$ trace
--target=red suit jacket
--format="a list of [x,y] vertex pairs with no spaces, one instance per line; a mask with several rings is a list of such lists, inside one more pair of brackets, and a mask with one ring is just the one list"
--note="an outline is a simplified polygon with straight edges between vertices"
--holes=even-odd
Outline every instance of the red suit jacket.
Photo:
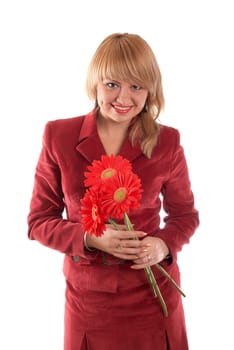
[[[96,129],[95,113],[91,111],[88,115],[48,122],[45,128],[43,139],[43,146],[38,162],[35,175],[35,181],[28,218],[28,234],[30,239],[34,239],[46,246],[59,251],[65,254],[64,265],[64,273],[67,280],[85,290],[115,292],[118,288],[118,264],[113,263],[113,258],[106,253],[107,264],[111,265],[111,274],[109,269],[103,268],[103,255],[98,251],[92,255],[84,249],[83,239],[84,233],[81,226],[80,207],[80,200],[84,194],[84,172],[94,159],[99,159],[105,152]],[[198,213],[194,206],[194,198],[191,188],[185,156],[181,145],[179,132],[174,128],[162,125],[158,142],[150,159],[145,156],[139,147],[133,147],[127,138],[119,154],[128,159],[132,164],[134,172],[141,178],[143,193],[140,208],[130,214],[130,218],[136,230],[141,230],[146,232],[150,235],[159,237],[166,242],[172,257],[171,263],[162,263],[175,280],[179,283],[180,277],[177,262],[177,254],[190,239],[199,223]],[[160,285],[162,278],[160,272],[155,270],[155,275],[161,288],[170,312],[177,302],[178,292],[164,290],[164,284]],[[133,286],[138,284],[144,274],[144,270],[136,271],[129,269],[127,283]],[[164,224],[160,223],[161,198],[163,198],[163,207],[166,214]]]

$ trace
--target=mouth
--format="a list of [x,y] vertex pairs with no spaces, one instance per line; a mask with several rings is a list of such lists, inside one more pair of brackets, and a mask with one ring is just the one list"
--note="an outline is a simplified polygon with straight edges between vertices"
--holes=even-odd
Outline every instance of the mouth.
[[111,106],[114,108],[115,112],[122,114],[126,114],[130,111],[132,107],[127,106],[113,105]]

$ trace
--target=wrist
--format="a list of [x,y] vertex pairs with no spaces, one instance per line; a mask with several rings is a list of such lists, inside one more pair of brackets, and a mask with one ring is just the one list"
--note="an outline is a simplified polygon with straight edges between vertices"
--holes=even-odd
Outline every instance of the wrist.
[[84,236],[84,246],[86,250],[90,252],[94,252],[95,250],[95,248],[90,248],[87,242],[87,233],[85,233]]

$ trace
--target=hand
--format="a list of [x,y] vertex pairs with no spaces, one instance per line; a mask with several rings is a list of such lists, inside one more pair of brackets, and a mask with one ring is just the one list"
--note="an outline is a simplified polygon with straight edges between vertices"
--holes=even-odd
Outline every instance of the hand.
[[140,240],[134,238],[139,238],[146,237],[147,233],[140,231],[127,231],[124,225],[122,227],[123,230],[117,230],[111,225],[106,225],[106,229],[101,237],[97,237],[94,235],[88,235],[87,233],[86,239],[87,245],[91,248],[95,248],[101,250],[110,254],[118,258],[128,260],[134,260],[141,256],[146,256],[148,249],[149,242]]
[[134,264],[130,267],[133,269],[140,269],[144,268],[148,266],[154,265],[160,262],[165,259],[165,257],[169,254],[169,250],[166,244],[162,239],[155,237],[147,236],[141,241],[146,244],[145,245],[147,244],[147,252],[143,252],[139,254],[137,258],[133,260]]

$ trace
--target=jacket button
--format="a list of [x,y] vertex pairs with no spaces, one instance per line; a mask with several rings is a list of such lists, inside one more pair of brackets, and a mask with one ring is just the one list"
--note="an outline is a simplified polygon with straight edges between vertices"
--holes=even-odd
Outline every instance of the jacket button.
[[76,255],[72,257],[73,261],[78,262],[80,259],[81,258],[77,255]]

